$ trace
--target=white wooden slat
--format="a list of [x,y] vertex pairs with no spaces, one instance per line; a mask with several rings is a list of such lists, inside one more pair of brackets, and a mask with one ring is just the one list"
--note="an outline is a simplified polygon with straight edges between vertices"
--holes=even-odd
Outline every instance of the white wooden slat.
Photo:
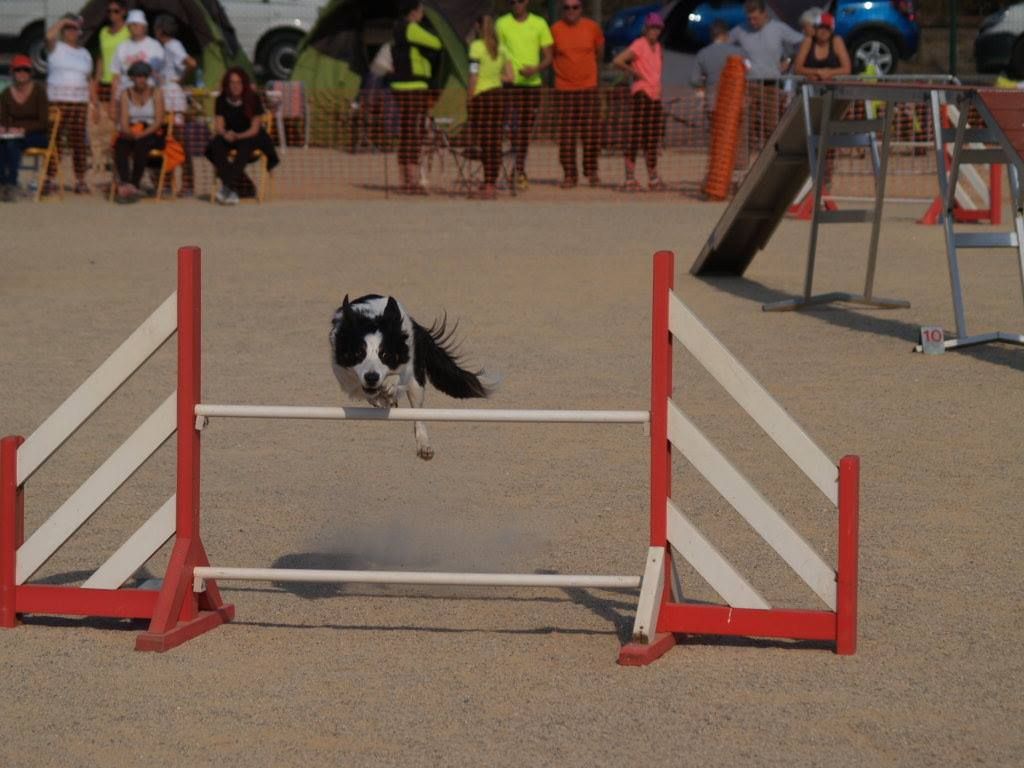
[[670,331],[694,356],[701,364],[825,495],[833,505],[838,506],[838,467],[799,425],[674,293],[670,293]]
[[836,610],[836,574],[798,533],[679,409],[673,402],[669,401],[669,440],[697,470],[739,513],[831,610]]
[[671,545],[730,606],[738,608],[770,609],[770,605],[735,569],[672,502],[668,500],[667,509],[668,540]]
[[16,560],[16,584],[22,584],[35,573],[144,462],[174,433],[176,426],[176,395],[172,393],[120,447],[47,519],[18,550]]
[[176,292],[174,293],[137,328],[25,441],[18,449],[18,485],[23,484],[110,396],[174,334],[177,326]]
[[120,587],[173,536],[176,528],[176,495],[172,495],[92,576],[83,583],[83,588],[114,590]]
[[664,567],[665,547],[649,547],[646,563],[641,583],[641,589],[638,601],[632,636],[634,642],[645,644],[651,642],[656,632],[656,624],[662,600],[662,595],[664,587]]

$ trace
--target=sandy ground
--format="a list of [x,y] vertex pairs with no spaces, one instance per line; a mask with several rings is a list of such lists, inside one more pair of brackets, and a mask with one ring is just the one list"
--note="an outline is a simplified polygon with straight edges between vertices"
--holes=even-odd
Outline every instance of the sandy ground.
[[[0,263],[0,432],[29,434],[173,289],[175,247],[193,242],[205,248],[205,398],[208,402],[339,404],[325,346],[329,317],[344,293],[393,292],[424,322],[445,310],[459,318],[466,357],[505,377],[493,407],[646,408],[648,393],[650,256],[658,248],[676,250],[679,294],[834,458],[858,453],[863,459],[860,645],[856,657],[788,643],[694,639],[646,669],[617,667],[614,658],[632,623],[636,593],[599,590],[476,590],[225,584],[224,593],[237,607],[237,620],[162,656],[132,651],[138,623],[39,617],[0,635],[0,766],[581,765],[1017,765],[1023,750],[1021,504],[1024,349],[995,345],[931,358],[910,352],[921,324],[953,325],[941,231],[912,224],[921,207],[889,206],[883,231],[877,293],[911,299],[911,310],[881,312],[835,307],[806,313],[764,314],[759,305],[800,291],[808,224],[787,220],[743,279],[699,281],[686,271],[722,209],[655,196],[627,203],[552,204],[527,198],[493,204],[441,200],[281,203],[226,210],[198,202],[118,207],[91,200],[2,208]],[[215,565],[415,568],[639,574],[645,553],[648,455],[640,427],[432,425],[435,461],[419,461],[409,425],[220,421],[204,436],[203,537]],[[675,395],[684,408],[828,560],[834,558],[834,510],[692,360],[680,351]],[[173,343],[116,395],[28,484],[27,528],[37,527],[173,388]],[[165,445],[38,574],[38,581],[78,584],[173,491],[173,455]],[[675,499],[771,602],[817,608],[816,599],[681,458],[676,459]],[[1024,329],[1018,269],[1007,252],[974,251],[962,259],[971,331]],[[867,229],[849,226],[824,231],[818,272],[821,289],[855,289],[861,284]],[[710,600],[710,591],[684,566],[686,595]],[[162,550],[139,576],[161,574],[168,553]],[[431,392],[428,406],[451,402]]]

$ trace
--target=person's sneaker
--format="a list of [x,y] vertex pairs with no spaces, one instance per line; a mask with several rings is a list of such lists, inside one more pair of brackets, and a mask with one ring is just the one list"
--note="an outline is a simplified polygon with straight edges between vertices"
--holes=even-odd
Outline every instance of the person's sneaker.
[[560,184],[560,189],[570,189],[576,187],[578,182],[576,178],[566,176]]
[[222,186],[215,195],[215,199],[217,203],[224,204],[228,196],[229,191],[226,187]]
[[78,195],[85,194],[90,194],[91,191],[89,185],[83,180],[78,180],[75,184],[73,188],[73,192]]
[[518,189],[524,191],[529,189],[529,182],[528,178],[524,172],[521,171],[516,173],[516,185]]
[[623,186],[623,190],[629,192],[636,192],[640,190],[640,186],[637,180],[633,178],[628,178],[625,182]]
[[652,191],[663,191],[667,189],[666,184],[658,177],[654,177],[649,180],[649,189]]
[[233,190],[228,190],[228,191],[223,201],[223,205],[238,205],[240,201],[239,195]]
[[600,186],[601,182],[599,177],[595,172],[595,174],[588,176],[588,182],[590,187],[596,187]]
[[4,202],[16,202],[17,198],[17,188],[12,185],[4,185],[0,190],[0,199]]

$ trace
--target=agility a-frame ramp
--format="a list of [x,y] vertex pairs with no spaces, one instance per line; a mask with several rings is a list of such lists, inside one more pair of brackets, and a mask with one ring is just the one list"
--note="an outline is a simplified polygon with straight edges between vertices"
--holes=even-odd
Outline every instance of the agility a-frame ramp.
[[[137,650],[166,651],[232,618],[235,610],[221,601],[217,580],[458,585],[502,587],[641,589],[632,641],[621,650],[620,663],[633,665],[651,662],[673,645],[678,635],[734,635],[826,641],[841,655],[855,652],[859,459],[847,456],[836,466],[687,308],[673,291],[674,258],[669,252],[655,254],[652,318],[652,397],[650,410],[392,409],[203,403],[201,396],[201,292],[199,248],[179,250],[179,289],[26,441],[16,436],[3,438],[0,466],[0,627],[15,627],[19,614],[60,614],[150,619],[150,628],[136,637]],[[318,570],[211,566],[200,538],[200,441],[212,418],[324,420],[504,422],[649,426],[651,443],[650,542],[644,575],[528,574]],[[837,566],[829,566],[704,436],[672,400],[672,338],[683,344],[839,510]],[[24,483],[54,450],[175,332],[178,328],[178,389],[79,490],[28,538],[24,537]],[[670,497],[672,450],[679,450],[810,587],[826,607],[818,611],[772,608],[679,510]],[[177,492],[81,587],[27,582],[92,513],[177,430]],[[685,601],[676,576],[672,553],[682,555],[727,602],[719,606]],[[175,543],[159,591],[122,587],[169,539]]]
[[[831,90],[807,83],[801,86],[799,98],[793,99],[692,266],[692,275],[742,275],[759,251],[765,247],[796,196],[811,182],[811,220],[804,286],[801,297],[764,305],[766,311],[790,310],[840,301],[878,308],[902,308],[910,306],[905,300],[877,297],[873,291],[892,125],[892,109],[871,119],[844,119],[855,98],[835,95]],[[829,224],[871,223],[864,291],[812,293],[820,227]],[[838,210],[824,204],[827,181],[829,150],[843,147],[862,147],[869,153],[875,182],[874,208]],[[878,135],[883,136],[879,149]]]

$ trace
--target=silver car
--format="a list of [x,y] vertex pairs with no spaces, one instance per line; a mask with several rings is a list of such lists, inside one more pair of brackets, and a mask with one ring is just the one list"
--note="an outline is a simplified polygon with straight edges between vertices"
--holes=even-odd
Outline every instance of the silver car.
[[221,0],[221,4],[236,32],[240,44],[255,64],[258,74],[268,80],[282,80],[287,79],[296,60],[299,44],[315,23],[320,10],[327,0]]

